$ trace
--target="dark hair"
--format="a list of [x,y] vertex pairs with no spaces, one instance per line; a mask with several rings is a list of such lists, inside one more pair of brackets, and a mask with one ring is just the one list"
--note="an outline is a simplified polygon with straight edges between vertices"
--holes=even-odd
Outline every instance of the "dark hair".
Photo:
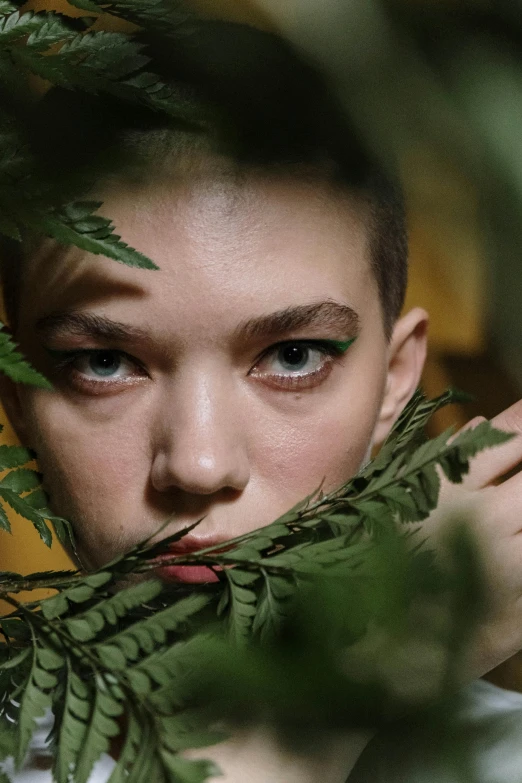
[[[49,178],[70,182],[73,171],[77,190],[85,191],[107,176],[134,176],[142,164],[163,157],[167,149],[171,161],[198,158],[227,160],[236,170],[267,170],[282,174],[299,174],[329,182],[361,200],[367,205],[370,261],[378,285],[385,330],[388,336],[403,304],[407,278],[407,245],[403,199],[399,186],[383,173],[364,147],[347,118],[334,101],[322,77],[283,40],[274,35],[235,23],[202,21],[193,26],[190,34],[176,41],[149,37],[145,41],[153,61],[151,65],[169,84],[175,84],[183,100],[192,107],[189,119],[170,119],[165,115],[102,96],[88,96],[53,88],[37,107],[32,122],[32,145]],[[1,248],[5,304],[11,320],[15,316],[20,284],[20,263],[25,251],[10,241]]]

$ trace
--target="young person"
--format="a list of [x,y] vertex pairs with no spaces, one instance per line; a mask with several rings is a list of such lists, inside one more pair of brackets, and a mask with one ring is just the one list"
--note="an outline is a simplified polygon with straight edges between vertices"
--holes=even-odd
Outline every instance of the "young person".
[[[170,127],[151,114],[131,121],[117,113],[109,120],[101,102],[79,104],[69,97],[48,98],[53,115],[91,125],[80,151],[73,151],[80,168],[105,133],[105,149],[114,150],[125,165],[106,166],[90,190],[126,240],[158,263],[158,272],[133,269],[47,239],[23,246],[20,253],[2,258],[6,304],[15,336],[34,365],[54,382],[52,392],[2,382],[4,406],[23,443],[35,449],[54,511],[72,520],[81,564],[94,569],[156,531],[167,516],[175,514],[164,536],[204,517],[184,544],[196,550],[269,523],[321,483],[329,490],[347,479],[367,461],[372,447],[382,441],[419,383],[426,350],[427,313],[417,308],[401,317],[407,262],[403,207],[398,191],[370,165],[332,109],[316,78],[275,38],[233,25],[208,25],[201,30],[219,40],[222,59],[213,60],[211,70],[178,54],[174,69],[191,91],[221,110],[204,132]],[[513,441],[491,456],[478,458],[466,487],[451,491],[466,499],[478,498],[484,510],[484,530],[500,521],[497,537],[488,539],[499,607],[477,644],[471,670],[476,676],[521,646],[520,631],[513,627],[522,586],[515,508],[522,503],[519,481],[513,478],[502,487],[488,486],[520,460],[520,441]],[[329,746],[316,766],[288,756],[271,741],[254,733],[205,752],[221,762],[229,781],[344,782],[368,739],[355,734]],[[414,780],[415,760],[407,769],[413,739],[398,760],[371,741],[350,780]],[[475,726],[474,707],[493,721],[492,697],[506,714],[502,697],[484,687],[461,722],[466,729]],[[237,84],[224,78],[228,39],[241,47],[245,61]],[[190,583],[214,578],[206,568],[171,568],[166,577]],[[514,723],[506,737],[522,728],[521,700],[512,696]],[[53,126],[54,142],[68,161],[56,134],[70,135],[70,122]],[[517,408],[495,422],[508,427],[521,414]]]

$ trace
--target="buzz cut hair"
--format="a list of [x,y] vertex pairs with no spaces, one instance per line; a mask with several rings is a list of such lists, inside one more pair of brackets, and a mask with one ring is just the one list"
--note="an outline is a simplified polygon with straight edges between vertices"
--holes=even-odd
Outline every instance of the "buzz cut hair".
[[[327,184],[361,204],[368,238],[369,260],[379,294],[385,334],[389,338],[403,306],[407,282],[407,236],[404,199],[397,179],[381,168],[352,127],[350,120],[334,99],[323,77],[286,42],[276,35],[235,23],[200,20],[186,37],[174,42],[150,36],[144,39],[153,62],[150,67],[177,89],[181,99],[193,109],[188,119],[170,117],[139,106],[130,105],[102,95],[83,95],[55,87],[35,107],[29,140],[49,179],[74,180],[78,197],[84,197],[109,180],[194,176],[198,171],[207,178],[255,173]],[[23,265],[38,243],[33,236],[21,242],[0,239],[0,268],[6,314],[15,332],[23,278]]]

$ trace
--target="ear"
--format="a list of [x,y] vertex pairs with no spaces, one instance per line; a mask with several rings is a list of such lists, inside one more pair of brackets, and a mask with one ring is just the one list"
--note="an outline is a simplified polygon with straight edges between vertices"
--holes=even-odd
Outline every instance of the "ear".
[[426,356],[427,344],[428,314],[422,308],[414,308],[396,322],[388,349],[388,370],[385,391],[378,420],[374,433],[374,444],[379,444],[384,440],[406,404],[419,384]]

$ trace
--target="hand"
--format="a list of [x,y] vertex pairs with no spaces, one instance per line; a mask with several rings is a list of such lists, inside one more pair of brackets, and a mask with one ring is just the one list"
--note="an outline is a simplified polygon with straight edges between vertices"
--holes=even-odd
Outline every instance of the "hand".
[[[515,473],[502,482],[503,477],[522,465],[522,400],[492,419],[491,423],[495,428],[514,433],[515,437],[504,445],[485,450],[472,460],[469,473],[461,485],[454,485],[443,479],[439,506],[426,522],[424,529],[431,543],[436,543],[444,527],[443,521],[456,512],[469,520],[481,546],[485,565],[489,604],[486,618],[479,629],[470,654],[468,674],[474,678],[482,675],[522,649],[522,472]],[[486,419],[478,417],[467,424],[466,428],[475,426]]]

